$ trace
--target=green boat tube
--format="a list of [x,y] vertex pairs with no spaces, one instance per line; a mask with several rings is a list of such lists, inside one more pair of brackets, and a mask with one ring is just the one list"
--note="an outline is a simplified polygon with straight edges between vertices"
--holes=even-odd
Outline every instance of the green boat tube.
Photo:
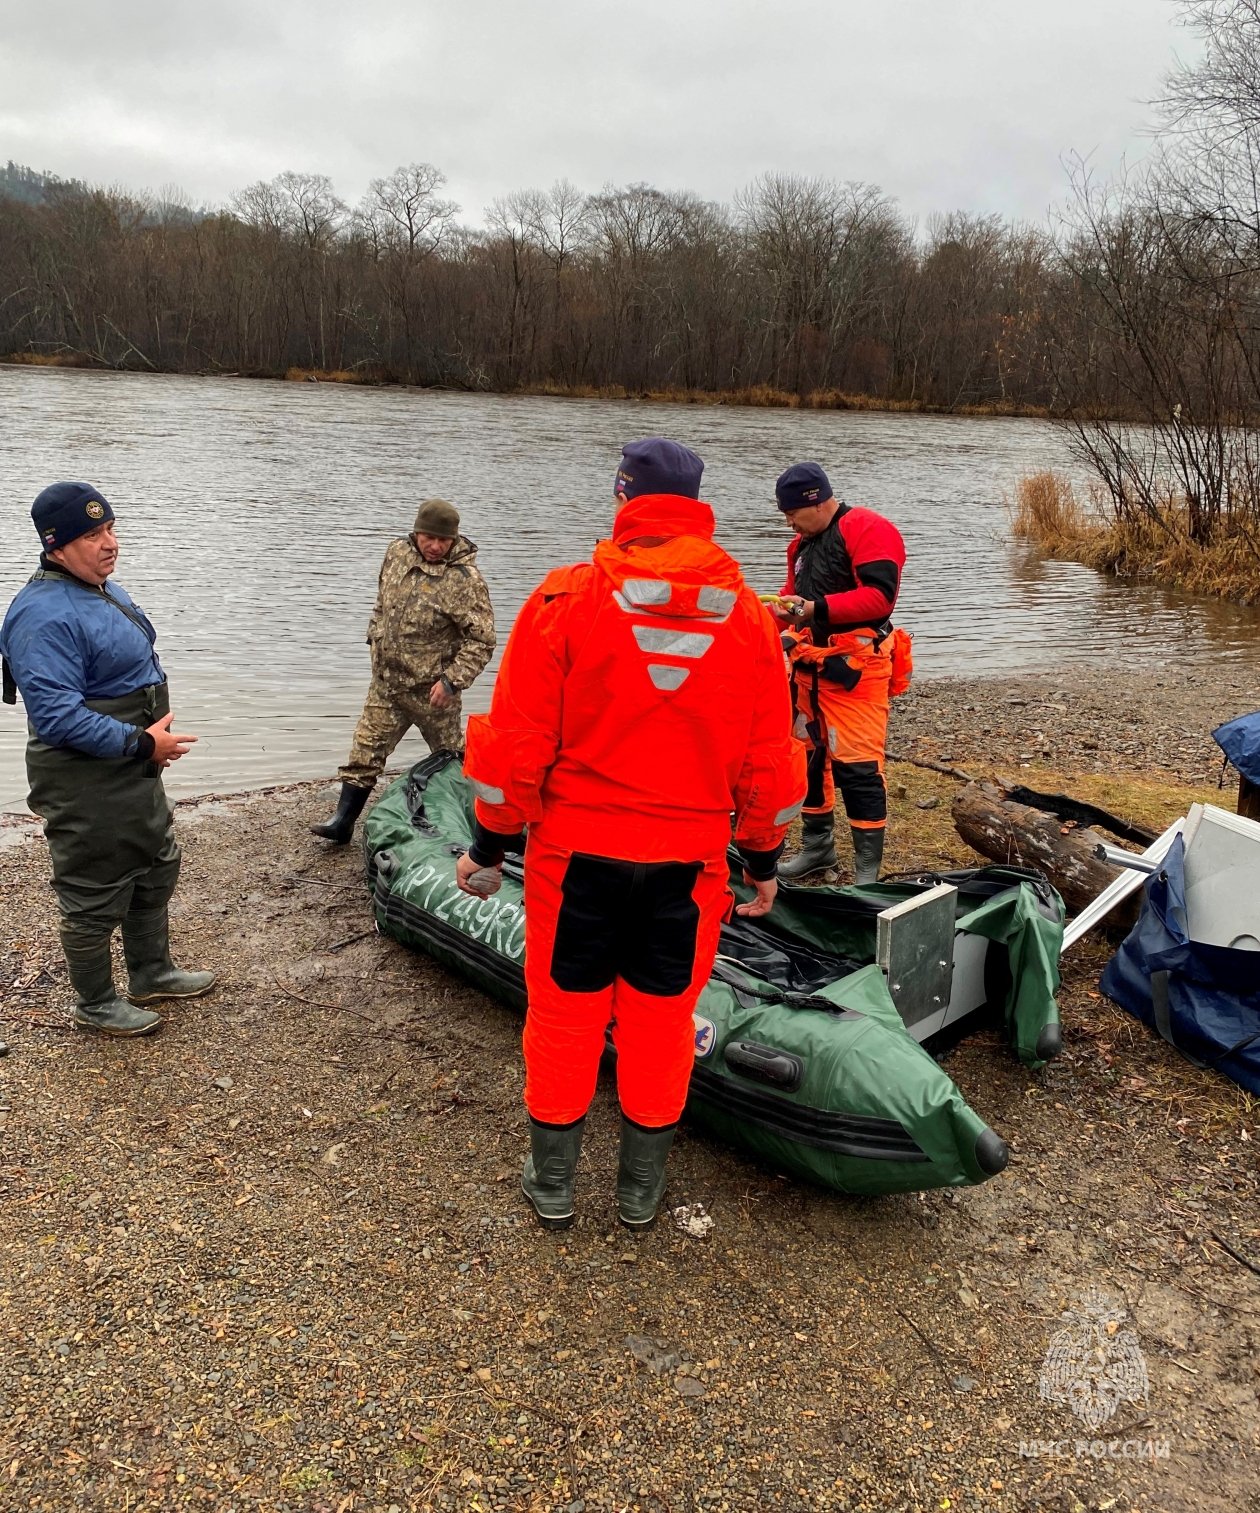
[[[1058,1051],[1057,960],[1063,925],[1062,902],[1040,875],[1009,868],[986,868],[848,888],[782,886],[774,910],[762,920],[733,919],[723,930],[718,959],[696,1009],[696,1061],[686,1111],[690,1124],[781,1171],[837,1191],[872,1194],[976,1184],[1003,1170],[1009,1158],[1006,1143],[977,1115],[932,1055],[981,1025],[997,1024],[1025,1064],[1036,1066]],[[516,1011],[525,1010],[522,859],[508,857],[502,890],[484,901],[459,892],[454,883],[454,860],[472,840],[472,794],[456,756],[437,752],[390,785],[363,823],[363,842],[374,913],[380,931],[427,954]],[[732,852],[732,892],[746,899],[738,857]]]

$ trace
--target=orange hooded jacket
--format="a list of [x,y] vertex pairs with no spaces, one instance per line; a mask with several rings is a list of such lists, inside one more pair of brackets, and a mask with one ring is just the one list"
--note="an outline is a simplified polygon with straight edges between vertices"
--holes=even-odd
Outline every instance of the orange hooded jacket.
[[730,838],[730,814],[736,814],[735,840],[746,851],[765,852],[778,847],[805,794],[804,747],[791,736],[792,717],[779,636],[770,614],[745,584],[737,562],[713,542],[714,517],[709,505],[680,495],[642,495],[621,507],[610,539],[598,543],[591,562],[553,570],[526,602],[508,640],[489,713],[469,719],[465,768],[477,792],[476,817],[487,829],[505,835],[536,824],[556,847],[631,861],[695,860],[722,854]]

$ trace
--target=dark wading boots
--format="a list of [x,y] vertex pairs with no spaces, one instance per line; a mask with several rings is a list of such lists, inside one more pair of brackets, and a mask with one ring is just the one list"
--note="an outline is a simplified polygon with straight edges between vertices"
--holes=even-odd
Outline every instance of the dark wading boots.
[[557,1126],[539,1123],[530,1118],[530,1151],[526,1158],[522,1176],[522,1190],[544,1228],[558,1230],[570,1228],[574,1220],[574,1190],[577,1164],[581,1149],[585,1118],[569,1125]]
[[883,828],[873,829],[852,827],[851,832],[855,861],[854,884],[877,883],[882,862],[885,832]]
[[163,1023],[161,1015],[134,1005],[117,994],[114,983],[109,934],[77,930],[63,921],[61,927],[61,941],[71,983],[77,998],[74,1014],[74,1025],[115,1037],[134,1037],[154,1033]]
[[145,1004],[164,999],[187,999],[200,996],[209,991],[217,979],[213,971],[184,971],[172,962],[169,947],[169,921],[167,905],[163,904],[155,908],[130,910],[124,918],[121,929],[125,957],[129,975],[128,996],[133,1004]]
[[372,790],[342,782],[337,810],[329,821],[309,826],[311,833],[339,845],[348,844],[352,837],[355,824]]
[[658,1208],[666,1185],[666,1163],[674,1139],[676,1124],[654,1129],[640,1125],[623,1115],[617,1181],[617,1197],[620,1222],[628,1228],[642,1230],[650,1228],[656,1221]]
[[[777,870],[779,878],[796,881],[816,872],[839,866],[832,815],[804,815],[801,847],[795,855],[780,863]],[[877,883],[882,862],[885,832],[883,828],[873,829],[850,826],[854,858],[854,884]]]
[[836,850],[833,819],[831,812],[823,814],[807,814],[803,817],[801,847],[797,853],[778,865],[777,871],[780,878],[795,881],[818,871],[839,866]]

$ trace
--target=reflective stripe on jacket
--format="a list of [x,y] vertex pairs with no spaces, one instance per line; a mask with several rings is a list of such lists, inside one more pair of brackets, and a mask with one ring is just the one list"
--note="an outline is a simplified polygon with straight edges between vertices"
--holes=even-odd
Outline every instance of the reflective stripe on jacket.
[[736,812],[736,842],[751,850],[771,850],[780,843],[805,794],[804,751],[793,739],[778,633],[768,612],[744,582],[737,563],[712,541],[713,511],[697,500],[662,494],[637,498],[619,511],[612,539],[598,544],[592,562],[553,571],[528,600],[508,640],[489,715],[470,719],[465,766],[477,793],[477,817],[488,828],[505,835],[542,820],[550,843],[580,852],[635,861],[696,860],[720,854],[730,840],[730,813]]

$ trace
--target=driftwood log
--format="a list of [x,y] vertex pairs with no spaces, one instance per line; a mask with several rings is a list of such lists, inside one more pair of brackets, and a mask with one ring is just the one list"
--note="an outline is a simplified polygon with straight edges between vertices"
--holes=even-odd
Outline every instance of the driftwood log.
[[1012,800],[1002,788],[992,783],[972,783],[961,789],[952,802],[953,821],[961,837],[977,852],[999,863],[1038,868],[1045,873],[1063,898],[1069,915],[1076,915],[1112,881],[1120,872],[1095,856],[1093,849],[1106,839],[1099,831],[1066,823],[1055,814]]

